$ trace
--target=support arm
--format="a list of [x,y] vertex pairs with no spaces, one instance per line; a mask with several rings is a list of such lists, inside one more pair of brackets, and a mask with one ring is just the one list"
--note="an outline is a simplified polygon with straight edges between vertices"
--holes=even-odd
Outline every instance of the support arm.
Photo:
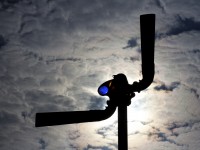
[[132,90],[135,92],[139,92],[145,89],[153,82],[154,74],[154,54],[155,28],[155,14],[148,14],[146,15],[141,15],[140,17],[140,21],[141,39],[141,48],[142,66],[142,71],[143,79],[138,82],[134,82],[132,86]]

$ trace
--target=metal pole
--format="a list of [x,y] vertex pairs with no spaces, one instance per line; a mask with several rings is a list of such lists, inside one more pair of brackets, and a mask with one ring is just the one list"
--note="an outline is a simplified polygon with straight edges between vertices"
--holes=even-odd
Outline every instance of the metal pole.
[[127,138],[128,140],[127,131],[128,133],[127,128],[127,106],[125,105],[119,105],[118,108],[118,150],[127,150],[128,148],[128,142]]

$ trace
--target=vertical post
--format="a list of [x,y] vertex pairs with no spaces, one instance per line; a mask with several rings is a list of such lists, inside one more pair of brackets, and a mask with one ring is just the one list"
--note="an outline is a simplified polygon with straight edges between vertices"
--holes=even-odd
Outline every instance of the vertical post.
[[128,148],[128,142],[127,138],[128,140],[127,127],[127,106],[122,104],[123,105],[119,105],[118,108],[118,150],[127,150]]

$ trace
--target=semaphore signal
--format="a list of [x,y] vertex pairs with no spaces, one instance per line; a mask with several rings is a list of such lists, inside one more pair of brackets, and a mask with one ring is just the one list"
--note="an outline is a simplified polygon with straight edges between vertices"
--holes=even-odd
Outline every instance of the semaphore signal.
[[153,82],[154,74],[154,54],[155,32],[155,14],[146,14],[140,16],[141,45],[142,69],[142,74],[143,78],[138,82],[134,82],[133,84],[129,84],[127,78],[124,74],[120,73],[112,77],[114,78],[101,84],[98,89],[98,93],[102,96],[107,96],[110,98],[107,102],[108,105],[105,110],[76,111],[64,112],[56,112],[36,113],[35,124],[36,128],[37,127],[60,125],[78,123],[100,121],[109,118],[115,111],[118,106],[118,150],[128,150],[127,129],[127,108],[131,103],[131,99],[135,96],[135,92],[139,92],[145,89]]

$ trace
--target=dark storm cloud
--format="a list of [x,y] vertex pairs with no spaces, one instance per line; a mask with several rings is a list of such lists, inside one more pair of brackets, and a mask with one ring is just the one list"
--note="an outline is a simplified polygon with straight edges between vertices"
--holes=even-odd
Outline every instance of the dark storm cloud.
[[42,139],[39,139],[38,143],[40,144],[40,148],[39,146],[40,150],[45,150],[47,148],[48,144],[45,140],[41,138]]
[[7,9],[10,7],[11,7],[15,4],[19,2],[21,0],[2,0],[0,1],[1,7],[0,8]]
[[177,88],[179,87],[180,83],[181,82],[173,82],[169,85],[166,85],[164,84],[157,86],[154,87],[155,90],[160,91],[172,91]]
[[21,0],[2,0],[1,3],[3,4],[7,3],[8,4],[14,4],[20,1]]
[[137,46],[137,39],[133,38],[132,37],[129,41],[128,39],[127,46],[123,47],[123,49],[132,48],[136,46]]
[[187,134],[189,135],[199,131],[199,120],[189,120],[191,121],[183,122],[173,122],[165,125],[165,128],[158,128],[153,126],[149,132],[148,133],[148,137],[151,139],[161,142],[167,142],[171,144],[175,145],[179,147],[188,148],[190,144],[191,143],[184,142],[184,140],[179,140],[184,137],[183,136]]
[[[195,49],[191,51],[188,52],[200,55],[200,49]],[[199,57],[200,57],[200,56],[199,55]]]
[[[180,128],[185,128],[187,127],[191,128],[192,127],[192,123],[187,123],[189,122],[184,123],[180,123],[176,122],[178,123],[175,122],[173,123],[172,123],[169,125],[168,125],[167,129],[171,131],[172,133],[175,129]],[[178,133],[177,132],[177,134],[178,134]]]
[[[179,139],[183,138],[184,140],[184,136],[188,134],[189,135],[194,135],[194,133],[200,134],[199,133],[199,129],[200,121],[198,120],[190,120],[186,122],[173,122],[171,123],[166,125],[166,129],[171,132],[167,134],[169,135],[167,135],[169,139],[173,139],[175,143],[180,144],[178,145],[188,147],[192,146],[190,144],[192,143],[188,142],[184,142],[184,144],[181,144],[182,140]],[[176,141],[178,142],[175,142]]]
[[25,59],[31,59],[31,58],[35,59],[39,61],[42,61],[43,59],[43,57],[37,53],[30,51],[25,51],[24,54]]
[[200,123],[200,120],[191,120],[187,122],[173,122],[169,124],[167,124],[167,129],[171,131],[172,132],[177,130],[175,129],[179,129],[182,128],[187,129],[186,132],[190,132],[191,130],[195,130],[195,128],[193,128],[195,125]]
[[194,94],[198,100],[200,97],[200,96],[197,89],[191,88],[190,90],[193,94],[194,92]]
[[50,59],[45,62],[49,63],[56,62],[69,61],[75,62],[78,61],[80,62],[81,60],[81,58],[71,57],[67,57],[69,58],[48,58]]
[[157,141],[162,142],[167,142],[171,144],[173,144],[177,146],[185,146],[182,144],[180,144],[175,141],[172,139],[168,138],[165,134],[166,133],[158,132],[156,133],[149,133],[148,137],[149,135],[149,138],[153,138],[152,137]]
[[181,146],[185,147],[186,146],[186,147],[188,146],[183,144],[176,142],[172,137],[171,139],[171,135],[166,134],[168,133],[163,132],[158,128],[152,127],[152,132],[151,130],[148,134],[148,138],[161,142],[167,142],[171,144],[173,144],[177,146]]
[[167,35],[177,35],[184,32],[195,31],[200,31],[200,21],[197,21],[193,18],[184,18],[178,15],[177,18],[177,24],[172,27],[167,33]]
[[155,4],[161,9],[164,14],[166,12],[165,8],[166,10],[165,6],[166,8],[164,1],[162,0],[155,0]]
[[29,112],[23,111],[22,110],[21,115],[24,119],[25,121],[26,119],[26,118],[31,116],[31,114]]
[[97,130],[97,134],[99,134],[103,136],[105,139],[106,137],[106,136],[110,135],[108,134],[117,135],[117,131],[116,127],[117,121],[114,122],[110,125],[108,125]]
[[0,49],[7,44],[8,40],[6,40],[1,34],[0,36]]
[[80,149],[78,145],[79,144],[74,144],[70,143],[69,145],[70,149],[75,150],[79,150]]

